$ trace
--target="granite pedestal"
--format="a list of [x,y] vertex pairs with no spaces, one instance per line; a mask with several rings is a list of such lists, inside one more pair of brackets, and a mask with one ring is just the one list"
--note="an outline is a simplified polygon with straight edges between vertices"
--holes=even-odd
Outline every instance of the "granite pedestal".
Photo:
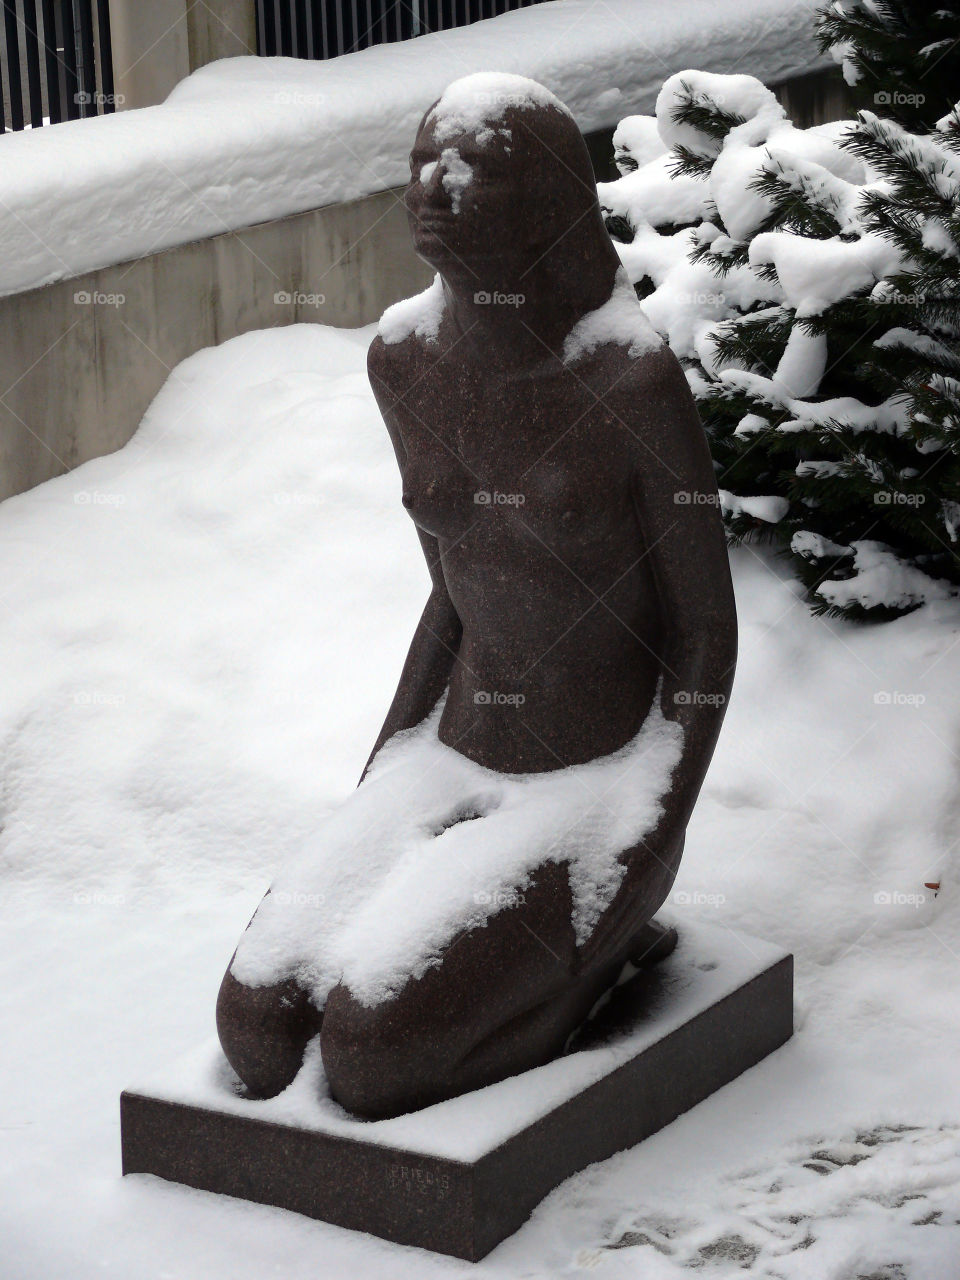
[[281,1207],[351,1229],[477,1261],[520,1226],[547,1193],[577,1171],[643,1140],[747,1070],[789,1039],[793,1029],[792,956],[769,944],[713,926],[681,924],[681,942],[674,954],[657,966],[627,972],[560,1059],[489,1087],[392,1120],[364,1122],[352,1118],[328,1096],[315,1041],[297,1078],[284,1094],[266,1101],[248,1100],[214,1040],[167,1072],[121,1096],[123,1173],[148,1173],[206,1190]]

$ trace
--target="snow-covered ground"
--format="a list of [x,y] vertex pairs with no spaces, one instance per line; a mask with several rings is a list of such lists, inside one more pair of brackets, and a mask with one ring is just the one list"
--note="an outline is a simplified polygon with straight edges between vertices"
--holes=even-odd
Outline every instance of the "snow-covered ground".
[[817,621],[770,559],[745,549],[735,554],[742,659],[728,718],[690,833],[672,913],[788,945],[798,956],[798,1032],[792,1043],[647,1142],[570,1180],[477,1268],[272,1210],[119,1173],[118,1092],[210,1037],[217,986],[234,944],[277,864],[355,784],[388,703],[428,582],[362,363],[370,333],[302,326],[247,334],[178,367],[127,448],[0,505],[0,734],[3,751],[0,848],[0,1038],[0,1277],[4,1280],[262,1280],[277,1277],[601,1276],[672,1280],[691,1274],[764,1280],[956,1280],[960,1241],[960,1055],[957,880],[960,608],[942,602],[882,628]]
[[668,6],[657,0],[555,0],[465,27],[396,44],[377,46],[325,62],[237,57],[208,65],[181,83],[160,106],[0,136],[0,294],[15,292],[211,235],[396,186],[407,179],[407,158],[419,118],[452,79],[476,71],[513,71],[541,81],[567,103],[584,131],[609,126],[633,112],[650,110],[664,78],[691,65],[722,73],[748,69],[771,84],[827,63],[814,47],[813,16],[820,0],[683,0]]

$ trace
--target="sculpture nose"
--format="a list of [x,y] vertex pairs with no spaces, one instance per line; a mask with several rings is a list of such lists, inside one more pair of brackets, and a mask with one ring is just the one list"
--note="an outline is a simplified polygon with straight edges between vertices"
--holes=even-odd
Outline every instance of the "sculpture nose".
[[434,199],[440,192],[443,173],[441,163],[437,161],[432,161],[423,165],[420,170],[419,181],[425,197]]
[[447,173],[447,166],[440,160],[428,162],[422,166],[411,191],[412,199],[408,203],[419,216],[428,218],[449,215],[451,211],[451,202],[444,184],[444,178]]
[[407,510],[412,509],[414,502],[413,496],[405,491],[402,495],[402,504]]

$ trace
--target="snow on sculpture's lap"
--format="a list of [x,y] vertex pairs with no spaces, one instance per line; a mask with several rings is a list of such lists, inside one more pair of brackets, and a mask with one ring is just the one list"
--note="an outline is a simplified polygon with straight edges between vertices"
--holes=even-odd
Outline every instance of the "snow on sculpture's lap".
[[618,752],[587,763],[541,774],[505,775],[481,767],[438,741],[439,708],[418,728],[398,735],[381,750],[363,784],[330,817],[276,880],[241,941],[230,970],[247,987],[266,986],[294,976],[320,1009],[333,987],[342,981],[358,1001],[370,1006],[395,996],[406,982],[440,961],[443,949],[466,928],[479,926],[518,897],[545,862],[566,862],[573,901],[573,923],[578,945],[586,940],[620,884],[625,870],[618,857],[654,829],[681,750],[682,730],[662,717],[657,700],[637,736]]

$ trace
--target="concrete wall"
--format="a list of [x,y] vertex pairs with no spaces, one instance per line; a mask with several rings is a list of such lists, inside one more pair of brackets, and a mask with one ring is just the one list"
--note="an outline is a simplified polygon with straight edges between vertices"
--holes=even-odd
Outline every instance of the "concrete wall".
[[188,5],[187,19],[190,71],[221,58],[256,54],[257,48],[255,0],[215,0],[215,4],[193,3]]
[[115,88],[120,106],[125,109],[154,105],[164,100],[177,83],[199,67],[220,58],[256,53],[255,0],[213,0],[209,5],[201,0],[111,0],[110,7]]
[[0,470],[0,498],[10,496],[125,444],[172,368],[189,354],[252,329],[306,321],[353,327],[375,321],[387,304],[425,287],[432,275],[412,252],[399,193],[386,191],[349,204],[332,206],[190,244],[0,300]]
[[[332,206],[208,239],[0,300],[0,448],[0,498],[12,495],[126,443],[171,369],[192,352],[255,328],[305,321],[352,327],[375,321],[387,305],[426,286],[431,273],[412,253],[399,191],[386,191],[346,205]],[[806,124],[850,114],[839,75],[805,77],[777,90],[797,123]],[[600,177],[611,153],[609,132],[588,138]]]

